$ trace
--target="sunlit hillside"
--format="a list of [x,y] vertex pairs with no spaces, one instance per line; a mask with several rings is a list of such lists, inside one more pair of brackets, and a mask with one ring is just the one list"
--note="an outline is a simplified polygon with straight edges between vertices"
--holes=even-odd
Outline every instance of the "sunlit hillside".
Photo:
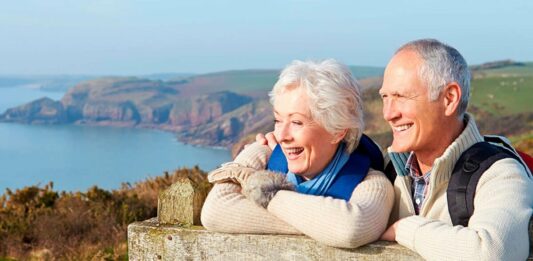
[[[480,65],[472,66],[471,96],[468,111],[474,115],[482,133],[504,135],[510,138],[514,145],[529,154],[533,154],[533,108],[532,104],[533,96],[533,63],[519,63],[511,61],[499,61]],[[363,89],[363,97],[365,113],[366,133],[375,139],[382,147],[386,147],[392,140],[389,127],[382,118],[381,113],[382,104],[377,91],[382,82],[381,73],[375,73],[373,77],[360,79]],[[251,133],[233,149],[235,153],[243,145],[255,136]],[[353,72],[357,75],[357,68],[353,68]],[[267,126],[261,129],[269,129]]]

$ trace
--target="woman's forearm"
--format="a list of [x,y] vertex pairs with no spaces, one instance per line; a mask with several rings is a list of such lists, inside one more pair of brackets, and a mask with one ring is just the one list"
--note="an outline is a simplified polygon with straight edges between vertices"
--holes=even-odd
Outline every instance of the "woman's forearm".
[[302,232],[318,241],[331,246],[352,248],[360,246],[377,240],[386,228],[394,197],[392,185],[382,173],[377,171],[371,171],[365,179],[355,189],[349,202],[341,199],[336,199],[329,197],[307,195],[289,191],[279,191],[269,204],[268,208],[269,212]]
[[203,226],[209,230],[220,232],[233,233],[277,234],[301,234],[296,229],[277,218],[264,209],[254,204],[240,193],[241,188],[238,184],[229,183],[220,183],[215,185],[209,194],[202,209],[201,218]]

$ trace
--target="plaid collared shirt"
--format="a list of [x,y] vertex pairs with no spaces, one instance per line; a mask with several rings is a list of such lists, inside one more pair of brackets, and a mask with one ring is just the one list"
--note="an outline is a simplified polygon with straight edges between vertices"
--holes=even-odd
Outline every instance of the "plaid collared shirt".
[[420,170],[416,156],[412,151],[405,165],[405,169],[409,171],[409,175],[412,177],[413,181],[411,185],[412,191],[412,195],[414,200],[413,204],[414,206],[415,212],[418,216],[420,210],[422,207],[428,191],[429,189],[429,183],[431,172],[431,170],[421,176],[421,170]]

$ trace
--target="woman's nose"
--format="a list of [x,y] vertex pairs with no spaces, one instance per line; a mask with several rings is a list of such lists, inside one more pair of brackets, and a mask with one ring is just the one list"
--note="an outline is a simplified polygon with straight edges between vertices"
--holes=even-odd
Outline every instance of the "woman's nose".
[[275,127],[275,132],[274,130],[275,137],[279,143],[285,142],[290,140],[292,139],[292,135],[290,133],[290,129],[288,125],[286,124],[280,124]]

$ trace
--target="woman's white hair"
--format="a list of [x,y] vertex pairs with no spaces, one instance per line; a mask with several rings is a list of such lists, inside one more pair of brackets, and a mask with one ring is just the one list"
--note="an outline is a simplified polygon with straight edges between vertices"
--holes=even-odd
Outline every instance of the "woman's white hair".
[[332,59],[329,59],[321,61],[302,61],[296,60],[289,64],[281,73],[278,80],[269,94],[270,98],[270,102],[274,105],[277,96],[287,90],[298,88],[304,88],[309,100],[310,111],[313,119],[320,124],[332,135],[347,131],[343,140],[346,144],[346,150],[350,153],[357,147],[364,128],[363,110],[359,84],[351,73],[348,67]]

